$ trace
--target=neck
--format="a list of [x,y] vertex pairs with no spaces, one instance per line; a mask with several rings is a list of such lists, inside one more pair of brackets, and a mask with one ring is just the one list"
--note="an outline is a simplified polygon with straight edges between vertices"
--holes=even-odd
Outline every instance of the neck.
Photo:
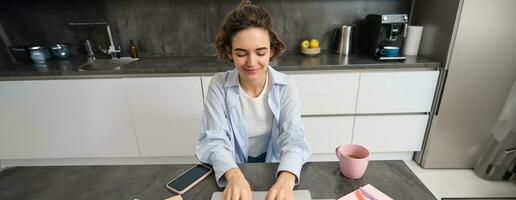
[[250,96],[255,97],[259,96],[265,87],[267,74],[266,72],[264,77],[257,80],[253,81],[251,81],[243,80],[243,79],[239,77],[240,87]]

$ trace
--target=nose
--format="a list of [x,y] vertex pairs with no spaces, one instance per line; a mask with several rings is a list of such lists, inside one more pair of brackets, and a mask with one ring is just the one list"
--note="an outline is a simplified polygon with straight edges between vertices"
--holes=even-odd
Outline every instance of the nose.
[[257,64],[257,60],[258,60],[256,56],[257,55],[249,54],[247,58],[247,65],[251,67],[256,65]]

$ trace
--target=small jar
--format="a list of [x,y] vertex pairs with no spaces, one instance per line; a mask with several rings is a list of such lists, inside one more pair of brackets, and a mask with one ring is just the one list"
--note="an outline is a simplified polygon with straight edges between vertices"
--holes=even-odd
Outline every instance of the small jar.
[[29,48],[29,52],[30,56],[34,63],[38,64],[39,63],[46,63],[47,56],[46,55],[44,51],[43,52],[43,47],[38,46],[34,46]]

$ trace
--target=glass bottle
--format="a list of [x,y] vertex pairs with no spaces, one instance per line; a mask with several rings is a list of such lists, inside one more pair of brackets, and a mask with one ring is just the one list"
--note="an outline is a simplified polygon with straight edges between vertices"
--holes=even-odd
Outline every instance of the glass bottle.
[[138,51],[133,41],[134,40],[130,40],[129,50],[129,54],[131,58],[138,58],[139,54],[138,56]]

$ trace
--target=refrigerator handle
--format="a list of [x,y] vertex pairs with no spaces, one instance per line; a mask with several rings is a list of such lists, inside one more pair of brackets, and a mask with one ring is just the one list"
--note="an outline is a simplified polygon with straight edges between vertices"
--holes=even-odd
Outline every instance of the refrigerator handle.
[[440,109],[442,98],[445,86],[447,80],[448,70],[443,70],[443,75],[442,82],[438,95],[439,95],[437,101],[435,112],[434,116],[438,116]]

